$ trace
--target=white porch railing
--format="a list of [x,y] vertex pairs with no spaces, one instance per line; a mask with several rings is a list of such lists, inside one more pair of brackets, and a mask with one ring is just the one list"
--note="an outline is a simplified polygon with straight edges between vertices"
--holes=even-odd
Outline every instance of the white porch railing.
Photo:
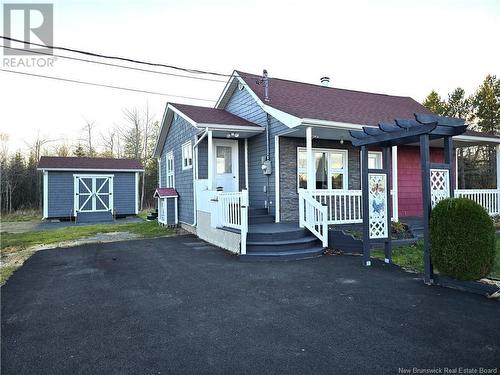
[[328,208],[315,199],[311,193],[303,189],[299,189],[299,227],[305,227],[322,241],[322,247],[328,247]]
[[459,189],[455,191],[455,197],[462,197],[470,199],[479,204],[484,208],[485,208],[490,215],[500,215],[500,189]]
[[217,203],[216,205],[218,226],[232,228],[240,230],[241,236],[241,254],[246,254],[246,242],[248,230],[248,190],[244,190],[241,192],[217,192]]
[[311,195],[320,203],[327,207],[327,220],[328,224],[341,224],[362,223],[362,194],[361,190],[339,190],[335,189],[333,190],[315,190],[311,191]]

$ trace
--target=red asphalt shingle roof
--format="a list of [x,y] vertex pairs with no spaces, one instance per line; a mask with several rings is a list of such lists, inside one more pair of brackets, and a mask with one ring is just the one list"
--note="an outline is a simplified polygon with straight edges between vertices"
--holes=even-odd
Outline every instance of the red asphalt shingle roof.
[[[414,118],[414,113],[422,113],[433,114],[426,107],[409,97],[396,96],[342,89],[276,78],[269,78],[269,95],[270,101],[266,103],[273,107],[298,117],[365,125],[375,125],[381,122],[390,122],[397,118]],[[264,97],[264,88],[262,84],[257,84],[256,79],[247,78],[256,76],[249,73],[237,72],[253,92],[263,101]]]
[[171,105],[179,110],[194,121],[198,123],[228,125],[251,126],[259,126],[242,118],[232,114],[222,109],[217,109],[213,108],[188,105],[183,104],[171,103]]
[[172,197],[177,197],[178,195],[178,194],[175,188],[161,188],[157,187],[155,191],[154,196],[157,196],[161,198]]
[[143,166],[138,160],[130,159],[101,158],[83,157],[56,157],[42,156],[38,164],[38,169],[75,169],[98,170],[143,170]]

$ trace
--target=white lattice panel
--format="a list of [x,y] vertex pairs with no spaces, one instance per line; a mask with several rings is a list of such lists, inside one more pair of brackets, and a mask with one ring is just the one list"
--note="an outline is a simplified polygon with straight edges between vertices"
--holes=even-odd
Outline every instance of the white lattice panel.
[[370,173],[368,176],[369,204],[369,238],[388,238],[387,216],[388,212],[387,201],[387,179],[386,174],[380,174]]
[[430,172],[431,199],[432,209],[440,201],[449,197],[450,196],[449,181],[449,170],[445,169],[431,169]]

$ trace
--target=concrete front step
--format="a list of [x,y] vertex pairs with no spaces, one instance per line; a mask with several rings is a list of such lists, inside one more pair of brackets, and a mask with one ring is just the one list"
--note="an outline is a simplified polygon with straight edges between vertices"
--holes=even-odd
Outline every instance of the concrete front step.
[[311,248],[298,250],[291,250],[280,252],[273,251],[263,252],[254,252],[248,253],[239,257],[240,261],[284,261],[299,260],[315,258],[321,256],[323,253],[323,247],[315,247]]

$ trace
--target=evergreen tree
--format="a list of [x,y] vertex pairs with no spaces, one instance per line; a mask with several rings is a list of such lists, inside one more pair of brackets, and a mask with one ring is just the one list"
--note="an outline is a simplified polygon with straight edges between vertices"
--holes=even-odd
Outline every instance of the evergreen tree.
[[498,134],[500,133],[500,81],[493,75],[488,75],[483,82],[477,91],[474,97],[473,102],[475,109],[475,114],[478,120],[477,124],[481,131],[486,132],[490,132]]
[[422,104],[434,113],[440,115],[444,115],[446,110],[445,105],[445,103],[440,96],[435,90],[432,90],[430,94],[425,98]]
[[464,88],[457,87],[452,93],[448,95],[448,99],[444,106],[444,115],[452,117],[457,117],[462,118],[468,121],[472,121],[474,117],[473,108],[473,102],[472,98],[466,97]]
[[78,157],[82,157],[86,156],[86,155],[85,151],[83,147],[79,142],[78,144],[73,152],[74,156]]

